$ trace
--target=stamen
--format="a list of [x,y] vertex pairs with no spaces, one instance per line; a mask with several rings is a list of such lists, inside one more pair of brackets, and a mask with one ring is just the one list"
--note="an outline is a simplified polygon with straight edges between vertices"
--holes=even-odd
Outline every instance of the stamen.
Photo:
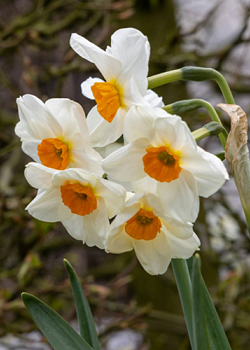
[[126,222],[125,228],[125,232],[130,236],[138,240],[151,240],[155,238],[156,237],[158,232],[160,232],[161,226],[161,222],[159,218],[152,213],[154,212],[140,208],[138,212],[131,218]]
[[63,143],[60,139],[56,138],[46,138],[48,139],[43,139],[41,143],[37,146],[38,154],[42,164],[48,167],[53,168],[58,170],[62,170],[66,169],[69,163],[69,158],[68,149],[67,145]]
[[110,123],[111,123],[121,105],[119,92],[115,85],[111,83],[106,82],[102,82],[100,83],[95,83],[91,87],[93,94],[97,104],[97,109],[99,113],[104,119]]
[[66,181],[64,185],[62,185],[60,189],[61,193],[62,200],[65,205],[68,206],[73,214],[77,214],[83,216],[87,215],[94,211],[97,207],[97,200],[94,194],[92,189],[88,186],[84,186],[79,183],[73,183]]
[[181,166],[180,168],[179,162],[180,156],[172,151],[166,146],[162,146],[160,147],[151,147],[146,149],[147,154],[143,156],[144,171],[151,177],[161,182],[170,182],[178,178],[181,171]]

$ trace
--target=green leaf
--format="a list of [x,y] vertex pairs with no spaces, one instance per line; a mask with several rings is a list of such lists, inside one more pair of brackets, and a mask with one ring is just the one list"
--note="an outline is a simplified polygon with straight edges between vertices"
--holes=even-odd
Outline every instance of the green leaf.
[[200,259],[197,253],[193,259],[192,270],[193,301],[194,303],[193,308],[194,332],[194,336],[197,349],[210,350],[231,350],[230,346],[219,318],[210,296],[203,279],[201,274],[200,267]]
[[96,331],[95,325],[91,311],[86,297],[84,293],[79,280],[75,271],[70,263],[64,258],[64,263],[67,270],[69,276],[74,297],[75,301],[77,314],[81,336],[92,346],[94,350],[100,350],[100,347]]
[[176,281],[177,287],[179,294],[182,307],[185,319],[189,337],[192,349],[196,350],[195,343],[193,327],[193,308],[192,291],[192,287],[190,275],[189,268],[187,260],[181,259],[171,259],[171,263]]
[[27,293],[22,293],[22,299],[31,316],[37,325],[40,330],[46,338],[54,350],[94,350],[64,319],[48,306],[40,300],[34,296]]

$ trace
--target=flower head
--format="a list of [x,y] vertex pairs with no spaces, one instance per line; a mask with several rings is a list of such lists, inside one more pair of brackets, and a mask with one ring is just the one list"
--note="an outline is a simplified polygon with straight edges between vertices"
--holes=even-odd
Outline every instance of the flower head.
[[92,144],[96,147],[101,147],[113,142],[120,137],[123,132],[123,121],[130,107],[134,105],[163,106],[162,101],[153,91],[147,89],[148,59],[149,61],[150,48],[148,40],[140,31],[131,28],[117,30],[111,37],[111,46],[104,51],[92,43],[77,34],[72,34],[70,42],[71,46],[80,56],[89,61],[94,63],[104,77],[105,81],[98,78],[90,78],[82,83],[82,93],[89,98],[95,99],[97,104],[90,112],[87,119]]
[[109,220],[117,214],[125,199],[125,191],[122,186],[103,179],[100,177],[80,169],[74,168],[61,171],[49,168],[37,163],[29,163],[26,168],[25,175],[27,180],[31,185],[39,190],[37,196],[26,208],[32,216],[40,220],[48,222],[54,222],[61,221],[70,234],[75,238],[81,240],[85,243],[90,246],[96,245],[100,248],[104,248],[104,244],[110,229]]
[[80,105],[75,102],[68,99],[51,99],[44,103],[39,99],[32,95],[25,95],[17,99],[18,110],[20,120],[16,126],[15,131],[17,135],[21,138],[23,151],[30,156],[36,161],[48,167],[59,170],[63,170],[70,167],[81,167],[87,170],[102,174],[102,170],[100,165],[101,157],[91,146],[84,112]]
[[166,271],[172,258],[181,258],[186,259],[192,256],[195,250],[198,250],[200,242],[189,223],[183,224],[179,222],[170,223],[163,209],[159,200],[155,195],[146,193],[137,193],[129,198],[121,211],[114,220],[111,225],[111,232],[107,241],[106,251],[114,253],[119,253],[134,250],[140,262],[145,270],[151,274],[161,274]]
[[184,222],[190,221],[191,222],[195,221],[199,208],[199,196],[208,197],[219,189],[228,177],[227,171],[220,159],[198,147],[192,135],[185,122],[182,121],[180,117],[169,115],[161,109],[137,106],[139,107],[132,107],[126,118],[124,125],[124,135],[129,144],[111,154],[103,161],[103,170],[114,179],[122,181],[133,181],[133,187],[135,191],[146,191],[156,194],[160,199],[163,206],[170,216],[177,220]]

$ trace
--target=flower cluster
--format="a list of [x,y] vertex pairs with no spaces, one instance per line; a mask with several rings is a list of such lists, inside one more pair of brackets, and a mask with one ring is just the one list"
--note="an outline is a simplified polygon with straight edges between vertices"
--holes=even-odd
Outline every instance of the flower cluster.
[[[61,221],[70,235],[88,245],[98,247],[112,253],[119,253],[134,250],[140,262],[146,271],[151,274],[161,274],[165,272],[172,258],[188,258],[199,248],[200,242],[193,230],[193,223],[197,217],[199,209],[199,196],[208,197],[219,189],[228,177],[225,167],[219,158],[205,151],[197,145],[186,123],[178,116],[169,114],[162,109],[163,103],[161,98],[148,88],[147,79],[150,48],[147,38],[136,29],[129,28],[116,31],[111,38],[111,46],[104,51],[78,34],[72,34],[70,44],[75,51],[85,59],[95,64],[103,76],[104,80],[90,77],[81,84],[82,93],[88,98],[95,99],[96,104],[85,119],[85,113],[80,105],[68,99],[50,99],[45,104],[35,96],[25,95],[17,99],[20,120],[15,129],[17,135],[21,138],[23,151],[35,160],[26,166],[25,175],[28,182],[38,190],[37,196],[27,207],[28,212],[38,219],[48,222]],[[123,135],[124,144],[114,142]]]

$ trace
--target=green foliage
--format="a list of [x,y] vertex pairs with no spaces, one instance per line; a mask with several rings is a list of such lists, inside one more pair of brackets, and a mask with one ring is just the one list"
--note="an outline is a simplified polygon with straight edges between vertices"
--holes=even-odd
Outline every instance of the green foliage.
[[79,280],[73,268],[69,262],[65,258],[64,260],[65,266],[67,270],[70,280],[75,302],[78,320],[80,331],[81,336],[92,346],[94,350],[100,350],[100,347],[97,335],[93,318],[87,299],[84,293]]
[[172,259],[172,266],[176,280],[186,322],[191,344],[193,350],[231,350],[230,346],[219,318],[201,274],[200,267],[200,261],[197,253],[195,256],[187,261],[182,259]]
[[37,298],[27,293],[23,293],[22,296],[23,301],[31,316],[40,330],[54,349],[55,350],[92,350],[90,349],[100,350],[100,347],[96,331],[94,322],[89,305],[76,273],[70,263],[65,258],[64,262],[70,279],[71,285],[75,300],[81,336],[59,315],[47,305]]
[[223,328],[217,313],[207,289],[201,274],[200,267],[200,259],[197,254],[193,259],[191,275],[193,292],[193,320],[194,328],[193,326],[196,349],[211,350],[230,350],[231,348],[229,344]]
[[23,301],[31,316],[54,350],[90,350],[92,349],[82,337],[59,315],[49,307],[37,298],[27,293],[23,293],[22,296]]

